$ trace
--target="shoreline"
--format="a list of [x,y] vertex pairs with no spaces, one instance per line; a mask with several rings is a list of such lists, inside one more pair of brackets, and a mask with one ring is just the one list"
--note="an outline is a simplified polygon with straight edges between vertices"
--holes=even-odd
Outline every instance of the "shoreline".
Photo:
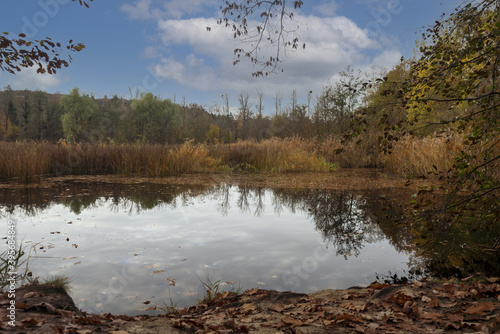
[[0,299],[0,316],[2,320],[0,328],[11,333],[90,333],[95,332],[120,334],[131,333],[253,333],[345,333],[376,333],[453,332],[457,333],[472,332],[493,333],[500,330],[500,278],[489,278],[483,281],[440,282],[432,280],[416,281],[406,285],[392,286],[374,283],[369,288],[354,288],[339,290],[324,290],[308,294],[252,289],[238,295],[222,293],[209,303],[192,306],[178,312],[156,316],[124,316],[108,314],[88,314],[77,309],[73,301],[62,287],[35,285],[19,287],[16,303],[16,327],[9,326],[6,321],[8,299],[5,292]]

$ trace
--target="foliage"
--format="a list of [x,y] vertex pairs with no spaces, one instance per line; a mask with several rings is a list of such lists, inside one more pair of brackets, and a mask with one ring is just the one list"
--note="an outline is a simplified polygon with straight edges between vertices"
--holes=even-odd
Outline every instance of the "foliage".
[[446,114],[441,116],[438,125],[447,125],[450,130],[465,136],[464,147],[456,159],[452,169],[453,175],[448,188],[448,198],[444,206],[445,211],[440,211],[440,219],[444,221],[471,224],[497,223],[500,210],[498,196],[500,185],[499,163],[500,153],[500,114],[498,110],[500,105],[499,74],[498,62],[500,58],[500,1],[484,0],[477,2],[469,2],[460,8],[446,20],[437,23],[424,37],[425,45],[421,47],[421,57],[412,67],[409,81],[406,88],[406,107],[413,113],[416,120],[434,111],[430,103],[451,104],[449,109],[460,108],[459,114],[449,119]]
[[[499,37],[500,33],[500,2],[491,0],[484,0],[476,2],[468,1],[446,19],[437,20],[434,26],[425,32],[418,57],[413,62],[403,61],[384,78],[373,84],[365,84],[373,89],[367,100],[369,105],[357,113],[353,134],[361,137],[377,125],[379,131],[378,138],[382,151],[395,157],[389,157],[386,161],[393,166],[406,164],[408,160],[396,152],[412,141],[406,135],[421,136],[432,135],[442,139],[429,139],[429,143],[440,140],[452,142],[446,161],[441,161],[443,154],[424,151],[418,152],[420,162],[426,156],[436,155],[432,163],[422,164],[423,169],[410,169],[401,172],[410,176],[436,175],[446,179],[447,184],[442,189],[448,194],[444,199],[437,197],[418,202],[417,216],[412,217],[416,222],[431,221],[443,228],[455,224],[470,224],[481,226],[495,223],[499,215],[498,194],[500,187],[499,161],[500,155],[499,94],[499,77],[498,61],[500,57]],[[414,149],[408,146],[400,152],[410,152]],[[428,189],[419,192],[419,197],[427,193]]]
[[[51,38],[47,37],[40,40],[27,40],[25,34],[20,34],[12,39],[7,31],[2,34],[0,34],[0,70],[14,74],[24,68],[37,66],[37,73],[44,73],[55,74],[59,68],[68,67],[68,61],[61,58],[61,54],[64,50],[60,42],[53,42]],[[81,43],[75,44],[70,40],[65,48],[70,52],[77,52],[84,49],[85,45]],[[83,0],[78,0],[79,4],[88,8],[89,6],[87,2]],[[69,61],[71,61],[71,56],[68,56]]]
[[175,130],[180,120],[178,110],[178,106],[174,104],[169,100],[162,100],[150,93],[146,93],[141,95],[139,99],[134,99],[131,104],[132,120],[137,138],[137,142],[144,143],[170,142],[175,141]]
[[80,94],[79,88],[74,88],[68,95],[61,97],[61,104],[67,112],[62,115],[62,124],[65,136],[69,142],[80,141],[89,141],[91,137],[91,133],[90,132],[91,128],[89,123],[97,112],[98,108],[97,104],[93,98],[86,94]]
[[[25,249],[21,243],[18,248],[13,255],[7,250],[0,254],[0,287],[2,290],[11,284],[10,278],[15,278],[16,287],[23,282],[29,281],[31,273],[28,269],[29,255],[27,256]],[[15,272],[13,276],[10,273]]]
[[361,99],[363,92],[362,82],[360,73],[354,73],[353,69],[348,66],[347,70],[339,73],[339,80],[334,84],[325,86],[323,91],[318,99],[313,117],[316,125],[316,134],[321,137],[325,137],[332,134],[341,135],[347,132],[352,116],[361,103]]
[[[218,24],[226,27],[232,30],[234,39],[239,41],[249,46],[249,48],[243,47],[234,49],[235,58],[233,65],[238,64],[242,58],[248,58],[252,64],[259,66],[259,69],[251,74],[256,77],[267,75],[276,71],[278,65],[286,56],[287,50],[299,49],[299,37],[295,32],[296,28],[289,28],[287,20],[293,21],[294,13],[288,6],[290,2],[295,10],[299,8],[303,5],[303,1],[297,0],[290,1],[282,0],[263,1],[261,0],[247,0],[243,1],[225,1],[220,8],[223,17],[218,20]],[[305,49],[305,43],[301,46]],[[207,30],[211,30],[208,26]]]

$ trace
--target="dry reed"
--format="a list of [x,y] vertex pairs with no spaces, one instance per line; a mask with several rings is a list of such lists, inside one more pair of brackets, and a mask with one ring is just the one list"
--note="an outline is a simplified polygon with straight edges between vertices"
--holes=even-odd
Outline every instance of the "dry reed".
[[[323,141],[294,138],[282,139],[275,138],[259,142],[251,141],[240,141],[236,143],[211,145],[187,143],[179,145],[141,144],[124,144],[120,145],[105,143],[92,144],[86,143],[70,144],[63,141],[56,144],[45,142],[0,142],[0,178],[17,180],[21,182],[35,182],[45,175],[96,175],[105,174],[129,177],[162,177],[190,173],[206,173],[226,171],[268,172],[273,173],[298,172],[329,172],[339,167],[384,167],[389,171],[404,177],[414,176],[419,177],[425,176],[436,167],[440,170],[449,170],[462,146],[462,138],[447,139],[433,137],[423,138],[405,137],[395,144],[391,155],[380,155],[376,140],[367,134],[359,144],[352,142],[343,145],[337,137],[331,137]],[[336,154],[338,148],[344,149],[342,153]]]

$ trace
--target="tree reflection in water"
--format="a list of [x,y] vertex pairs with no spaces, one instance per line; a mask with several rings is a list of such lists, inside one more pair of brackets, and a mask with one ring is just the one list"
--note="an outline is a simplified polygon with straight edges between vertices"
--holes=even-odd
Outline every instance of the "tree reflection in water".
[[358,255],[365,244],[379,241],[385,238],[400,252],[411,250],[413,269],[426,269],[429,274],[440,277],[463,276],[480,272],[490,275],[500,272],[500,259],[498,249],[492,249],[493,244],[500,234],[499,224],[488,227],[488,233],[482,233],[483,229],[474,229],[470,227],[449,227],[445,230],[439,229],[434,225],[407,226],[402,219],[402,203],[408,199],[395,189],[384,189],[350,192],[319,189],[292,189],[278,188],[270,189],[241,185],[220,184],[215,186],[186,186],[142,183],[134,184],[75,182],[57,182],[48,187],[16,188],[10,189],[4,188],[0,190],[0,217],[15,215],[35,216],[57,204],[62,204],[78,215],[84,210],[108,205],[112,211],[124,210],[131,214],[158,208],[174,208],[178,205],[187,205],[197,198],[209,197],[217,200],[217,211],[224,216],[230,211],[231,196],[238,196],[236,201],[237,209],[244,213],[262,216],[269,208],[265,207],[265,196],[271,196],[272,209],[277,216],[285,210],[306,212],[325,242],[327,247],[335,247],[338,256]]

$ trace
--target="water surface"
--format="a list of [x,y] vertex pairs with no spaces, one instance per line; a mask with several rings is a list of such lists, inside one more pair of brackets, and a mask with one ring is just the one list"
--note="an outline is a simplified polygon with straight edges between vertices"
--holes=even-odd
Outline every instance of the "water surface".
[[408,268],[409,254],[405,251],[408,240],[405,234],[394,228],[394,222],[380,213],[387,188],[360,191],[240,186],[225,183],[209,186],[164,185],[141,183],[132,185],[76,182],[61,182],[46,188],[1,190],[2,216],[16,219],[18,238],[33,247],[30,269],[38,276],[61,275],[72,277],[70,293],[78,307],[88,312],[111,312],[117,314],[155,314],[160,311],[145,309],[173,304],[182,306],[194,304],[203,295],[204,287],[202,282],[218,284],[221,289],[248,289],[256,287],[283,291],[310,292],[329,288],[334,289],[370,284],[378,274],[401,273]]

